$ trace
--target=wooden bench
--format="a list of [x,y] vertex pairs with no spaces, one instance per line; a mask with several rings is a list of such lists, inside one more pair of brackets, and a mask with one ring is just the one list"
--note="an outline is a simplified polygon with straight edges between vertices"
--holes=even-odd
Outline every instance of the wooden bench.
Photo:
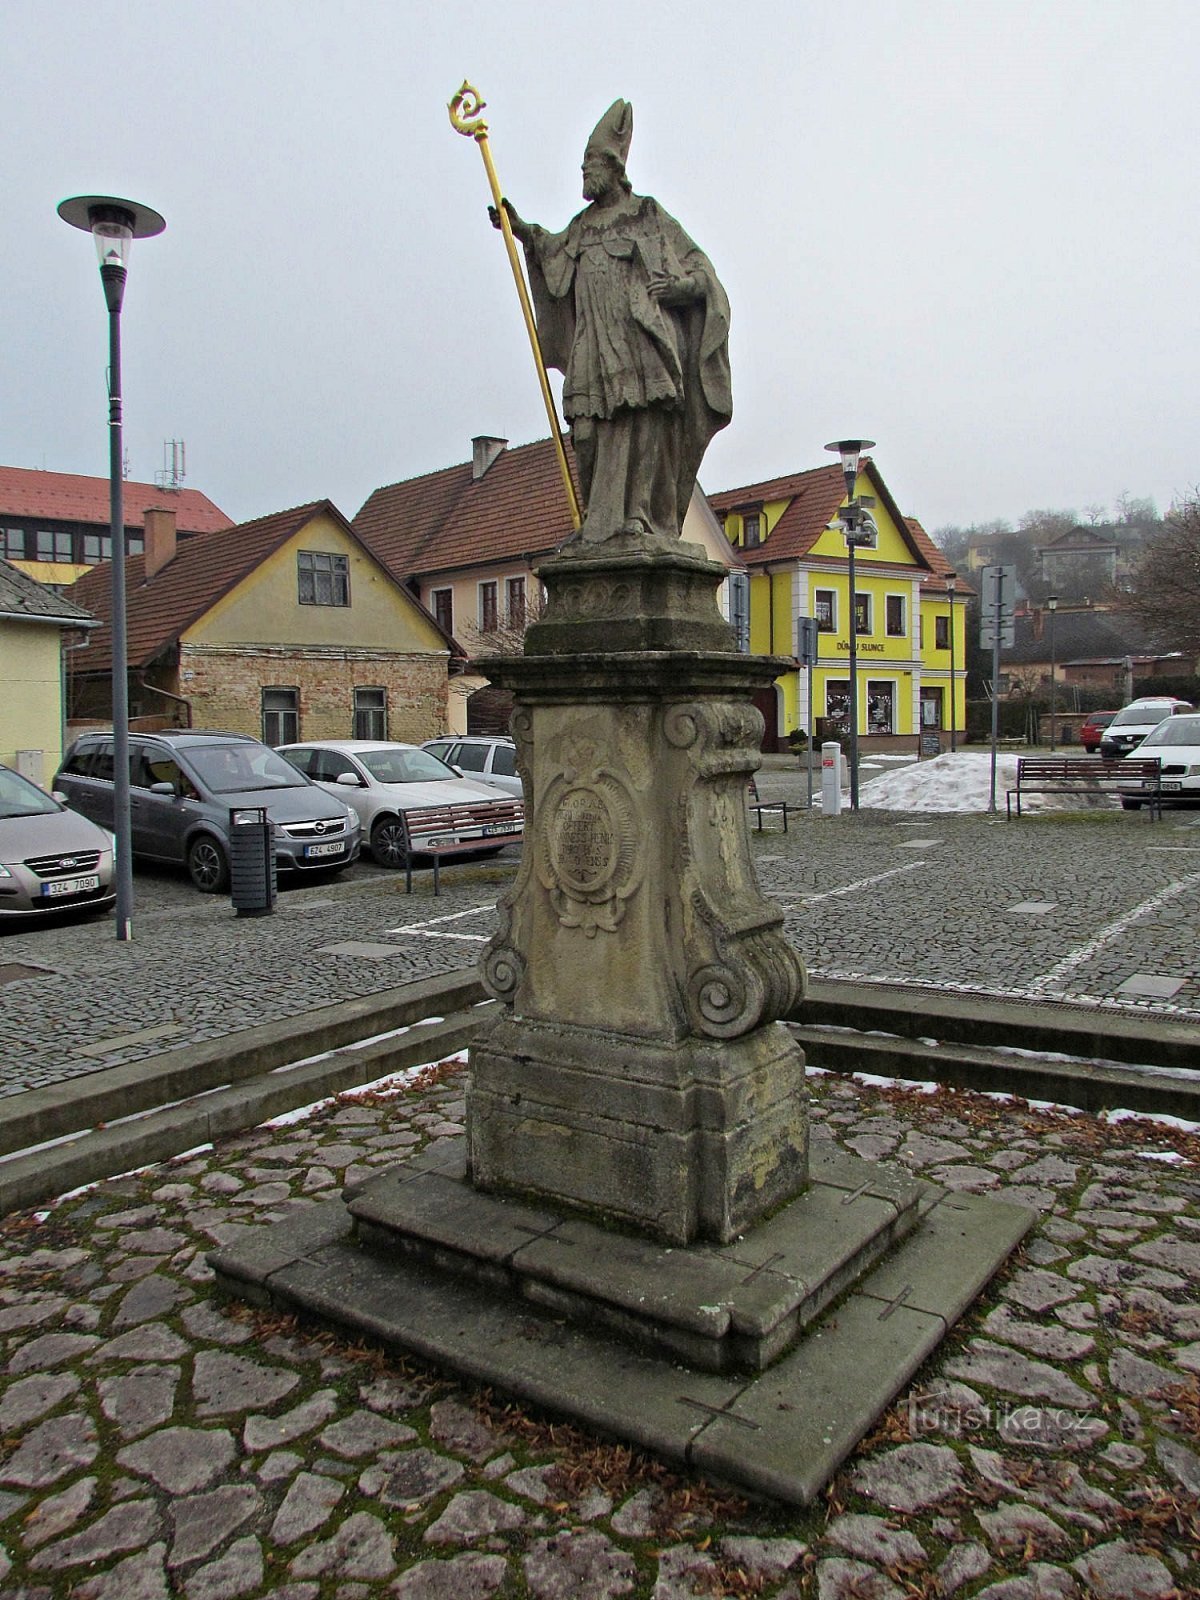
[[778,812],[782,820],[782,831],[787,833],[789,804],[785,800],[767,801],[762,800],[758,791],[756,780],[752,777],[748,786],[748,807],[757,817],[756,831],[763,831],[763,812]]
[[471,854],[521,840],[523,836],[524,808],[522,800],[513,799],[505,801],[483,801],[410,809],[399,813],[404,832],[406,892],[411,894],[413,855],[429,856],[433,862],[435,897],[440,893],[439,864],[442,857]]
[[1016,816],[1021,817],[1021,794],[1082,794],[1102,792],[1126,793],[1149,807],[1152,818],[1161,815],[1161,773],[1159,760],[1129,758],[1113,761],[1092,757],[1037,756],[1018,759],[1016,786],[1006,791],[1006,809],[1010,820],[1012,815],[1012,797],[1016,795]]

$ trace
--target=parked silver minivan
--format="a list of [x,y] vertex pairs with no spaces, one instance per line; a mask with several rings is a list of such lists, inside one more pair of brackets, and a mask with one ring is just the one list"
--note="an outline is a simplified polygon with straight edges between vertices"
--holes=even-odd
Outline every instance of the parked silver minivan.
[[[261,741],[245,735],[199,730],[172,730],[156,734],[130,734],[131,847],[134,856],[186,865],[195,887],[208,894],[226,891],[229,883],[229,816],[231,808],[265,807],[275,829],[276,864],[280,870],[335,870],[349,865],[360,853],[361,826],[353,809],[315,785]],[[53,782],[72,809],[111,830],[114,823],[113,738],[110,732],[86,733],[72,743]]]

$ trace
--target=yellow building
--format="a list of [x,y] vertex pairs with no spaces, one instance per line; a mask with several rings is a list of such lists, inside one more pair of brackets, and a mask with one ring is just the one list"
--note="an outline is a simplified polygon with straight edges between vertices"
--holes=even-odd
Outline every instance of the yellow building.
[[[147,510],[144,553],[130,558],[127,570],[127,624],[131,722],[139,726],[188,725],[252,734],[273,745],[305,738],[372,738],[419,742],[445,729],[449,671],[460,664],[464,654],[424,608],[375,558],[330,501],[321,501],[178,542],[170,511]],[[103,620],[90,646],[73,665],[72,716],[81,722],[104,718],[111,703],[111,601],[107,565],[85,575],[71,594]]]
[[30,578],[0,558],[0,713],[0,763],[16,769],[45,787],[60,763],[64,743],[63,654],[84,641],[87,631],[96,627],[95,619],[78,606]]
[[[820,738],[839,738],[849,730],[851,612],[856,620],[859,743],[870,749],[911,748],[919,735],[960,730],[965,726],[965,607],[969,586],[946,583],[954,576],[948,562],[915,520],[902,516],[873,461],[864,457],[856,487],[857,496],[873,496],[877,544],[855,550],[855,603],[850,605],[848,550],[842,532],[830,527],[847,498],[841,467],[834,464],[708,496],[750,575],[750,648],[753,653],[789,657],[793,663],[758,700],[766,725],[764,749],[787,749],[787,737],[795,728]],[[817,619],[818,658],[811,672],[799,663],[798,618]]]

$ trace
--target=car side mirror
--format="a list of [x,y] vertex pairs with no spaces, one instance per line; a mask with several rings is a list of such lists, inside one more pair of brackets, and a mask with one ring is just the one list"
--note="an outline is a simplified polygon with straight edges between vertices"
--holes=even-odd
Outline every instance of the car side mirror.
[[53,790],[51,797],[59,803],[63,805],[69,805],[69,796],[63,792],[58,790]]
[[166,780],[153,783],[150,787],[149,792],[153,794],[175,796],[177,792],[174,784]]
[[350,787],[360,787],[364,786],[363,782],[356,774],[350,773],[340,773],[335,781],[338,785]]

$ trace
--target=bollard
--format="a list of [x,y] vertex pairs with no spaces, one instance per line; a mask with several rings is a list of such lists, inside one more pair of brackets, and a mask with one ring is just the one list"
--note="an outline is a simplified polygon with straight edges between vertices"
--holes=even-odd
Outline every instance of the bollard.
[[233,909],[238,916],[259,916],[273,913],[277,884],[274,836],[274,825],[269,819],[266,808],[230,808],[229,818],[230,858],[230,890]]
[[821,744],[821,783],[822,813],[826,816],[840,816],[842,809],[842,788],[843,762],[840,744],[834,741]]

